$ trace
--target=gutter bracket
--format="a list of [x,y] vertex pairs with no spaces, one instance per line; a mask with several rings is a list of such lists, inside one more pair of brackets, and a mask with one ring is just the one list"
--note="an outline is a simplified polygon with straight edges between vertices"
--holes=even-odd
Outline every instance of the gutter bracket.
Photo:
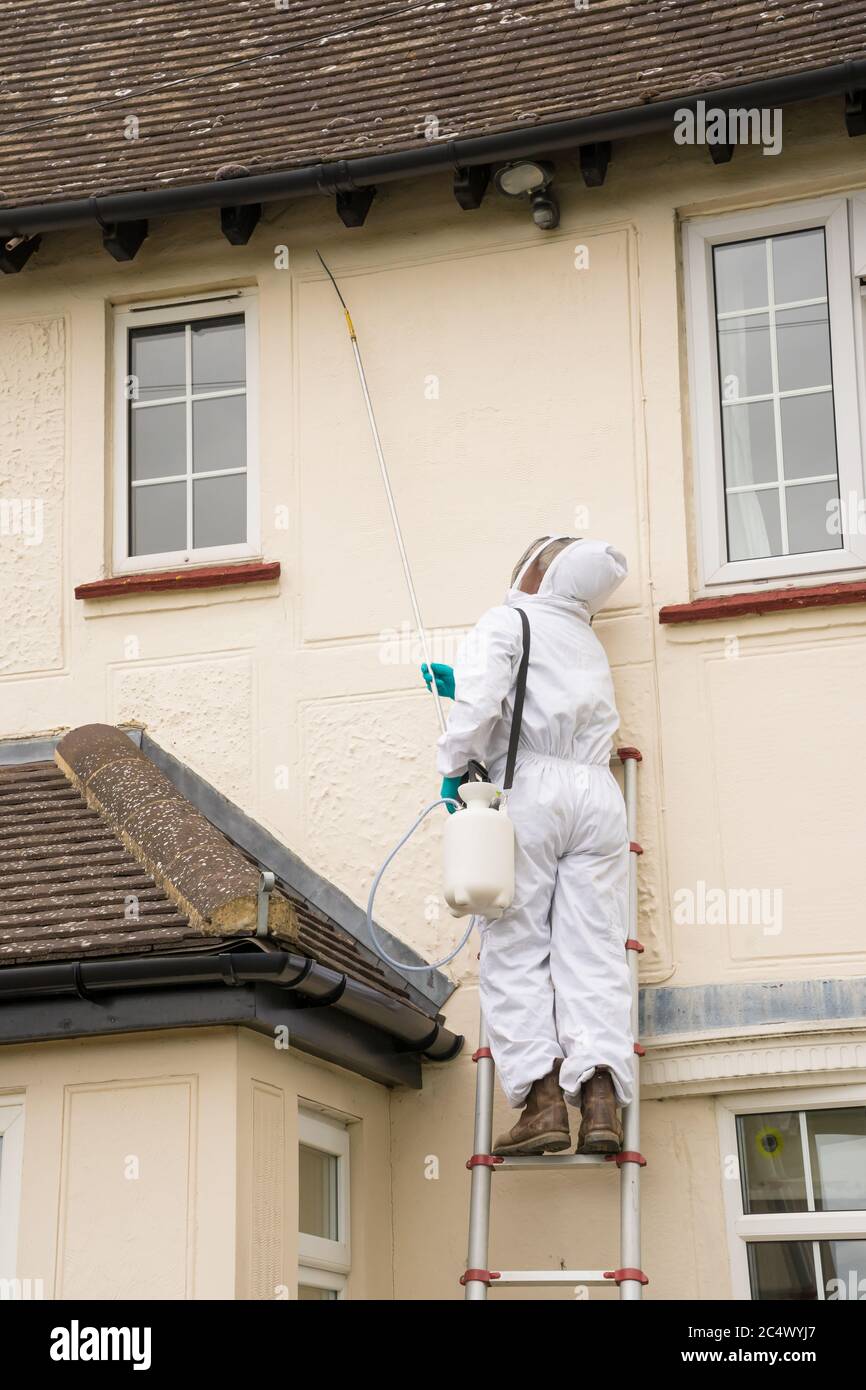
[[292,1010],[299,1009],[307,1009],[326,1008],[338,1002],[347,988],[348,979],[344,974],[333,990],[326,995],[318,997],[298,996],[290,995],[288,1005]]
[[394,1047],[396,1051],[403,1052],[426,1053],[429,1048],[435,1043],[440,1031],[440,1025],[435,1023],[431,1032],[421,1040],[415,1043],[403,1042],[395,1042]]
[[96,1004],[99,1002],[86,988],[83,982],[81,969],[82,963],[79,959],[72,963],[72,982],[77,997],[90,1003]]

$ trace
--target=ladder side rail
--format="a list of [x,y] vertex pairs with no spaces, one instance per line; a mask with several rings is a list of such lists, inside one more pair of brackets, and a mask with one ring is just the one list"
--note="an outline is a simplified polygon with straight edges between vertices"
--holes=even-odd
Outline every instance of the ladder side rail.
[[[492,1167],[487,1164],[474,1164],[471,1168],[469,1230],[467,1257],[467,1270],[482,1272],[488,1270]],[[494,1086],[495,1066],[489,1052],[487,1026],[482,1009],[480,1013],[478,1052],[476,1056],[476,1090],[473,1156],[490,1156],[492,1145]],[[486,1301],[488,1286],[484,1279],[466,1278],[465,1285],[465,1301]]]
[[[620,1267],[625,1270],[641,1270],[640,1166],[636,1163],[627,1162],[620,1165]],[[629,858],[629,914],[628,935],[631,940],[638,940],[638,893],[637,802],[637,757],[629,756],[623,759],[624,786],[629,840],[632,847]],[[636,1051],[632,1057],[633,1101],[623,1112],[624,1151],[640,1153],[640,1058]],[[633,1037],[637,1041],[639,1034],[639,951],[629,948],[628,954],[632,993],[631,1021]],[[636,1280],[623,1279],[618,1288],[621,1301],[640,1301],[643,1286]]]

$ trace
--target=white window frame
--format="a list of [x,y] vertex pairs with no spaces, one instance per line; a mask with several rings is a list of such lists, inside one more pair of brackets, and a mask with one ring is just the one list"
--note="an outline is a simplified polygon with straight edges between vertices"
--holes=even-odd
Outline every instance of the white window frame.
[[[758,1091],[726,1095],[717,1099],[717,1118],[721,1159],[722,1182],[728,1240],[733,1299],[751,1301],[747,1245],[757,1241],[800,1240],[804,1241],[866,1239],[866,1209],[858,1211],[773,1213],[744,1215],[739,1171],[736,1116],[758,1113],[854,1108],[866,1105],[866,1084],[847,1084],[835,1086],[821,1086],[794,1090]],[[737,1176],[728,1176],[726,1168],[732,1156],[737,1156]],[[823,1299],[823,1287],[818,1277],[819,1301]]]
[[341,1238],[337,1241],[298,1232],[298,1283],[335,1291],[338,1298],[346,1298],[347,1277],[351,1269],[350,1212],[350,1136],[346,1122],[326,1114],[300,1109],[298,1120],[298,1144],[318,1150],[337,1159],[337,1223]]
[[13,1279],[17,1277],[17,1248],[23,1159],[24,1119],[23,1097],[0,1094],[0,1212],[0,1278]]
[[[118,574],[207,565],[257,557],[261,552],[259,517],[259,347],[257,298],[253,291],[235,291],[227,294],[181,299],[152,308],[143,305],[118,309],[114,319],[114,365],[113,572]],[[246,342],[246,418],[247,540],[236,544],[145,555],[129,555],[129,436],[126,388],[130,329],[163,324],[188,323],[240,314],[244,315]],[[192,525],[191,482],[187,481],[188,527]],[[178,403],[188,398],[184,396],[171,398]]]
[[[838,197],[775,206],[725,216],[696,219],[685,224],[683,239],[692,434],[694,449],[699,573],[703,593],[759,588],[772,580],[814,582],[815,576],[847,578],[852,570],[866,570],[866,536],[847,532],[848,505],[863,504],[864,492],[860,401],[863,395],[858,378],[858,335],[855,325],[855,304],[859,299],[859,286],[853,269],[849,228],[849,199]],[[772,236],[820,227],[825,229],[834,399],[837,434],[837,457],[845,543],[840,549],[753,560],[728,561],[721,416],[713,274],[713,247],[727,243]]]

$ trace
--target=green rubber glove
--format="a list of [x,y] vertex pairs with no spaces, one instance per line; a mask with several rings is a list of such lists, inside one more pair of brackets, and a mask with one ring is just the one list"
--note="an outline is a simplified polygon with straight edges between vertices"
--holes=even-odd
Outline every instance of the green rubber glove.
[[[442,782],[440,792],[442,798],[448,798],[459,799],[458,792],[462,779],[461,777],[445,777]],[[453,814],[457,808],[451,804],[447,804],[446,808],[449,814]]]
[[421,671],[428,689],[432,689],[432,679],[435,678],[437,692],[441,696],[455,700],[455,678],[453,668],[445,663],[432,662],[432,668],[433,676],[431,679],[430,670],[426,662],[422,664]]

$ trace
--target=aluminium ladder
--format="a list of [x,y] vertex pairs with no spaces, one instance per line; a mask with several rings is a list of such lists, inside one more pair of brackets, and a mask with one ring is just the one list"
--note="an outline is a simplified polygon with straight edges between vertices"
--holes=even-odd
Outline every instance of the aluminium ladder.
[[[636,1040],[633,1059],[634,1101],[622,1111],[624,1135],[623,1150],[618,1154],[598,1155],[557,1154],[526,1157],[500,1157],[491,1155],[495,1069],[488,1043],[486,1023],[481,1014],[478,1050],[472,1055],[477,1067],[473,1153],[466,1166],[471,1172],[469,1235],[466,1270],[461,1279],[467,1301],[484,1301],[490,1287],[553,1287],[574,1285],[608,1287],[615,1281],[622,1301],[638,1301],[647,1278],[640,1267],[641,1245],[639,1186],[640,1169],[647,1163],[640,1152],[639,1089],[639,1060],[645,1051]],[[620,1174],[620,1256],[618,1266],[608,1270],[489,1270],[488,1255],[492,1173],[501,1171],[554,1170],[603,1166],[615,1164]],[[631,1027],[635,1040],[639,1034],[638,956],[644,949],[637,938],[637,858],[643,852],[636,840],[637,818],[637,764],[642,758],[637,748],[623,747],[616,754],[622,765],[630,851],[628,937],[623,945],[628,952],[632,995]]]

